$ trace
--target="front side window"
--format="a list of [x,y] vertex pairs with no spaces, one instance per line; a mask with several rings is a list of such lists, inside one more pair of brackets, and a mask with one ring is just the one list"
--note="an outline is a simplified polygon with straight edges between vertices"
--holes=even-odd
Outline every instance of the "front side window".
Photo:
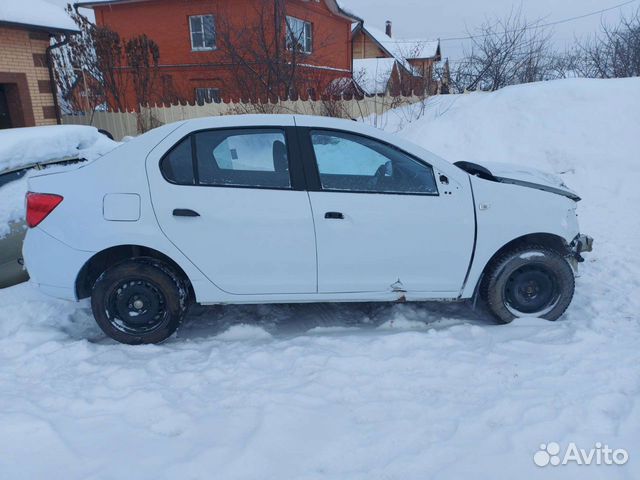
[[283,131],[278,129],[253,129],[249,130],[215,130],[196,133],[195,138],[197,167],[200,185],[232,186],[272,188],[290,188],[291,184],[289,170],[289,165],[285,135]]
[[311,131],[311,138],[323,190],[375,193],[422,194],[434,195],[438,194],[433,169],[429,166],[388,145],[369,138],[342,132],[322,131]]
[[196,100],[197,105],[203,105],[206,103],[220,102],[220,90],[217,88],[213,88],[206,87],[202,88],[195,88]]
[[309,22],[294,17],[288,16],[286,17],[287,29],[287,36],[286,45],[289,50],[296,51],[308,54],[312,52],[313,36],[313,25]]
[[190,16],[189,18],[191,41],[192,51],[203,51],[214,50],[216,47],[216,36],[214,19],[213,15],[200,15],[196,16]]

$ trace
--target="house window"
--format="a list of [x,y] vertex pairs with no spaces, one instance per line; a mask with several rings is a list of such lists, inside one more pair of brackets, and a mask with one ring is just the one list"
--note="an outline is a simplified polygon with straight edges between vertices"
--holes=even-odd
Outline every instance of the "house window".
[[288,16],[286,17],[287,29],[287,38],[286,42],[288,50],[296,51],[308,54],[312,52],[313,34],[313,24],[311,23],[294,17]]
[[206,103],[219,102],[220,100],[220,90],[217,88],[210,88],[207,87],[203,88],[195,88],[196,98],[196,102],[198,105],[202,105]]
[[214,50],[216,47],[216,35],[213,15],[199,15],[197,16],[190,16],[189,18],[191,41],[192,51],[203,51]]

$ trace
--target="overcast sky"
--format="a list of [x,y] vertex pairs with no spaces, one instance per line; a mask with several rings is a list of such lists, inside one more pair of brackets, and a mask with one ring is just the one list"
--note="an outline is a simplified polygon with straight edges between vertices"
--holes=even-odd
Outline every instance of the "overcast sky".
[[[340,0],[341,5],[363,18],[366,22],[383,30],[386,19],[393,21],[393,32],[395,37],[443,38],[465,36],[467,29],[471,30],[488,18],[503,17],[513,9],[521,8],[524,15],[530,20],[541,18],[547,23],[583,15],[625,3],[626,0],[388,0]],[[615,23],[622,13],[630,14],[640,7],[640,0],[637,0],[630,4],[615,10],[554,26],[554,42],[561,48],[573,41],[574,37],[587,35],[597,30],[602,21]],[[444,56],[458,57],[463,48],[462,42],[456,41],[445,42],[441,44]]]
[[[482,23],[487,18],[503,17],[513,9],[521,8],[524,15],[530,20],[541,18],[547,23],[583,15],[622,4],[629,0],[339,0],[341,4],[373,26],[383,29],[387,18],[393,22],[394,37],[414,37],[431,39],[464,36],[467,30]],[[598,29],[602,21],[614,23],[622,13],[630,14],[640,7],[640,0],[636,0],[630,4],[614,10],[554,26],[554,41],[559,48],[563,48],[575,38],[593,33]],[[455,58],[459,57],[465,44],[459,41],[442,41],[443,55]],[[64,6],[70,0],[48,0]],[[18,0],[0,0],[1,1],[20,1]]]

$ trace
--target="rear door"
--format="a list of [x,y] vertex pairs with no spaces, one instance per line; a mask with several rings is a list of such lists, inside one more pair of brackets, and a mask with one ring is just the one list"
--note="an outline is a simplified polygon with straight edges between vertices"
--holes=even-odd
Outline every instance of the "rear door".
[[314,226],[308,196],[302,181],[302,168],[297,158],[295,131],[289,126],[256,127],[201,130],[171,141],[175,144],[158,160],[159,154],[153,152],[146,161],[154,209],[162,231],[217,287],[231,294],[252,294],[315,293],[317,288]]
[[301,141],[305,146],[308,169],[316,178],[309,181],[316,186],[310,194],[317,234],[318,264],[318,289],[320,293],[371,292],[405,291],[418,293],[425,298],[437,297],[448,298],[457,296],[464,282],[473,249],[475,224],[470,186],[444,175],[429,164],[377,139],[336,130],[307,128],[301,130]]

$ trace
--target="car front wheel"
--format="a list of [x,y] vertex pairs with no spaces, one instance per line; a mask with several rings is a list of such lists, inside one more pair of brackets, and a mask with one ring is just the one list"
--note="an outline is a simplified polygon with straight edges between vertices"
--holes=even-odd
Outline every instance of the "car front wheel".
[[553,321],[559,318],[568,307],[573,297],[575,286],[574,272],[568,261],[561,255],[555,251],[542,246],[523,246],[509,251],[497,258],[490,266],[485,274],[481,288],[481,293],[491,313],[502,323],[509,323],[519,317],[538,317]]
[[186,312],[188,295],[185,283],[170,267],[154,259],[140,258],[125,261],[106,270],[97,280],[92,291],[91,302],[93,314],[100,328],[111,338],[122,343],[134,345],[140,344],[159,343],[170,337],[178,328]]

